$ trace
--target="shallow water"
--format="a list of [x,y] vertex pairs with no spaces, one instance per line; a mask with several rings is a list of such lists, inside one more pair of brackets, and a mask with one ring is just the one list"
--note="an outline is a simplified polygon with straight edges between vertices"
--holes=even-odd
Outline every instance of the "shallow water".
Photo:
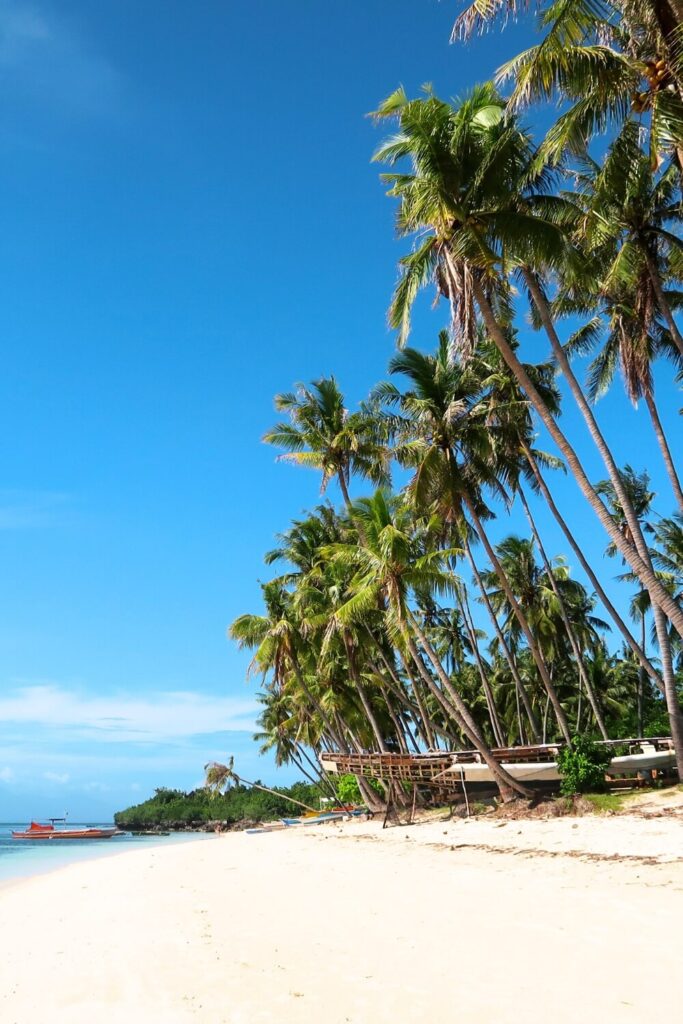
[[[41,840],[14,840],[11,835],[12,830],[23,831],[27,826],[27,822],[15,823],[0,823],[0,882],[10,879],[40,874],[71,863],[114,854],[140,846],[158,846],[212,837],[204,833],[179,833],[168,836],[133,836],[128,833],[103,840],[67,840],[56,842]],[[83,823],[69,822],[69,827],[93,826],[98,827],[111,827],[111,823],[93,822]]]

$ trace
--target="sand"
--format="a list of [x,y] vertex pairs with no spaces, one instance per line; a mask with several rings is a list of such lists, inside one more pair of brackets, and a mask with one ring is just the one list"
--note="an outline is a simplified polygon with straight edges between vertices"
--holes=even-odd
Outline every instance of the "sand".
[[137,849],[5,885],[0,891],[0,1020],[5,1024],[78,1024],[84,1022],[141,1024],[303,1022],[322,1024],[413,1024],[417,1022],[500,1024],[550,1020],[555,1024],[604,1024],[680,1018],[680,923],[683,919],[683,822],[679,805],[643,807],[641,816],[524,821],[440,821],[382,830],[379,823],[347,823],[252,836],[237,833],[174,846]]

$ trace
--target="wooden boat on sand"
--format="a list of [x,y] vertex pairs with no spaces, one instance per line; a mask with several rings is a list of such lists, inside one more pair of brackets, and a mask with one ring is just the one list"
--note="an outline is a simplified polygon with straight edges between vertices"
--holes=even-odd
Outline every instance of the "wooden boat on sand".
[[[349,773],[366,777],[459,790],[464,786],[488,790],[496,786],[493,772],[476,750],[444,751],[412,755],[388,753],[376,754],[349,754],[323,753],[320,758],[321,765],[328,773],[339,774]],[[643,781],[673,774],[677,766],[672,741],[668,736],[650,739],[641,738],[606,741],[605,746],[628,748],[628,753],[612,757],[606,772],[607,779],[628,779]],[[546,744],[522,747],[494,748],[492,752],[495,759],[507,773],[519,781],[545,791],[558,790],[561,779],[558,763],[561,744]]]
[[45,824],[32,821],[25,831],[12,831],[12,839],[23,840],[46,840],[50,841],[59,840],[107,839],[117,835],[123,835],[122,831],[115,827],[107,828],[74,828],[56,829],[54,823]]

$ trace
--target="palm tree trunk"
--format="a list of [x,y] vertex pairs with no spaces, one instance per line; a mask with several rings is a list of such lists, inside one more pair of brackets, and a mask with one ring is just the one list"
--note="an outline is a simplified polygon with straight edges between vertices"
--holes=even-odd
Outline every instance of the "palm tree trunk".
[[297,768],[301,773],[312,785],[324,788],[320,778],[316,778],[307,770],[299,756],[291,752],[289,756]]
[[663,693],[663,684],[658,674],[647,657],[643,647],[639,645],[609,598],[592,568],[586,559],[580,546],[558,508],[533,454],[523,439],[521,446],[547,505],[561,529],[606,610],[621,633],[625,641],[637,657],[639,662],[658,687]]
[[[514,680],[518,696],[522,701],[535,743],[541,743],[541,735],[540,726],[526,688],[519,673],[514,657],[496,617],[485,587],[474,558],[468,538],[464,536],[463,545],[484,603]],[[521,734],[520,741],[524,741]]]
[[[387,675],[381,672],[380,668],[374,660],[369,661],[371,666],[379,678],[383,680],[385,684],[398,701],[400,706],[408,712],[419,730],[419,725],[414,707],[399,676],[395,672],[380,643],[370,628],[366,627],[367,633],[378,652],[386,671]],[[413,746],[416,753],[419,753],[419,745],[406,721],[405,731]]]
[[[683,610],[666,591],[657,578],[651,565],[647,565],[633,546],[626,541],[616,526],[612,517],[591,484],[573,447],[560,429],[509,343],[497,321],[478,277],[473,273],[472,278],[473,292],[488,331],[497,348],[549,432],[572,471],[580,488],[606,532],[652,597],[668,615],[677,631],[683,638]],[[560,344],[562,359],[565,364],[566,358]],[[619,491],[624,491],[619,481]]]
[[[649,549],[644,539],[640,523],[624,486],[619,470],[600,430],[594,415],[573,372],[555,329],[547,302],[534,275],[528,268],[524,268],[523,273],[555,355],[593,439],[602,457],[629,527],[634,544],[623,544],[618,547],[650,594],[662,665],[665,695],[677,758],[683,764],[683,720],[678,703],[672,664],[670,641],[666,621],[667,614],[677,631],[683,638],[683,609],[665,589],[655,574]],[[608,513],[615,536],[622,537]],[[657,290],[657,283],[653,277],[653,284]],[[683,355],[683,338],[680,349]]]
[[298,742],[299,755],[304,758],[319,779],[319,784],[336,800],[338,799],[336,791],[333,786],[328,777],[320,768],[319,763],[316,763],[307,753],[303,744]]
[[403,653],[399,651],[399,655],[403,664],[404,669],[411,682],[412,689],[419,711],[421,719],[420,728],[428,748],[432,750],[435,746],[435,740],[434,729],[430,717],[427,713],[423,700],[420,687],[418,683],[410,669],[406,659],[404,658]]
[[478,535],[484,547],[503,589],[514,614],[524,634],[530,651],[552,704],[559,727],[565,741],[569,744],[571,737],[568,722],[541,651],[532,632],[526,617],[510,586],[506,575],[484,530],[475,508],[469,496],[465,494],[463,500]]
[[[683,628],[683,609],[676,606],[655,575],[648,547],[643,536],[641,526],[611,451],[600,429],[595,416],[574,373],[555,329],[548,303],[533,272],[527,268],[523,268],[523,275],[529,289],[555,356],[596,447],[600,454],[620,503],[631,534],[632,543],[628,543],[617,528],[607,510],[603,508],[609,517],[614,534],[620,537],[621,543],[618,547],[635,572],[645,583],[653,601],[659,604],[669,614],[665,604],[673,606]],[[632,562],[634,556],[638,558],[639,563],[649,576],[649,582],[643,575]],[[664,603],[658,596],[660,592],[667,599]]]
[[[381,680],[380,687],[389,713],[396,725],[396,721],[401,727],[402,741],[408,753],[408,739],[415,753],[420,753],[420,747],[414,734],[408,723],[406,711],[416,721],[415,709],[402,687],[397,687],[395,681],[383,675],[376,663],[370,662],[371,666]],[[392,695],[396,700],[399,707],[403,709],[406,721],[402,724],[391,702]]]
[[664,293],[660,276],[655,261],[645,245],[643,248],[649,274],[661,313],[665,320],[669,328],[673,340],[682,357],[683,355],[683,338],[674,319],[672,311]]
[[487,706],[490,721],[495,742],[498,747],[502,747],[506,745],[496,707],[493,695],[479,649],[473,623],[472,623],[466,596],[456,591],[456,599],[459,603],[461,612],[470,641],[477,666]]
[[548,579],[558,604],[559,611],[567,634],[577,667],[580,683],[584,686],[599,730],[604,740],[609,738],[593,686],[585,670],[582,654],[575,631],[569,617],[565,604],[535,522],[522,487],[518,485],[518,491],[521,502],[535,538]]
[[314,813],[319,813],[319,809],[313,808],[306,804],[291,797],[285,795],[258,783],[251,782],[233,773],[233,777],[236,782],[267,793],[295,804],[305,809]]
[[[598,502],[610,523],[610,535],[621,538],[618,548],[650,594],[655,624],[662,661],[664,689],[677,757],[683,764],[683,722],[678,704],[672,667],[670,644],[665,615],[669,616],[677,632],[683,637],[683,608],[667,592],[655,574],[649,550],[642,533],[641,525],[630,500],[611,452],[598,426],[596,419],[574,374],[555,330],[547,301],[534,274],[527,268],[523,268],[523,273],[554,353],[606,467],[629,528],[634,543],[625,543],[621,533],[597,495]],[[578,467],[583,471],[574,451],[546,409],[546,413],[553,425],[556,434],[562,438]]]
[[388,714],[391,719],[393,725],[397,743],[402,754],[409,754],[409,749],[405,737],[404,731],[395,712],[390,696],[385,686],[380,683],[379,689]]
[[[419,673],[429,690],[440,705],[447,721],[452,721],[460,732],[460,737],[453,736],[452,741],[457,744],[462,742],[462,738],[466,735],[463,729],[459,718],[454,708],[441,690],[436,684],[425,666],[419,651],[411,636],[407,636],[406,640],[409,652]],[[480,736],[478,728],[475,723],[474,727]]]
[[[637,712],[637,725],[638,737],[643,737],[644,729],[644,670],[642,666],[638,666]],[[641,641],[644,650],[646,643],[646,637],[645,612],[641,611]]]
[[349,637],[345,633],[344,642],[349,670],[355,688],[360,698],[362,706],[378,745],[380,752],[385,753],[389,752],[369,699],[360,678],[355,659],[355,651]]
[[683,513],[683,492],[663,427],[652,392],[647,388],[644,395],[655,433],[674,494],[682,515]]
[[453,686],[440,661],[414,615],[408,610],[407,615],[409,628],[414,631],[454,706],[454,712],[457,717],[459,726],[471,741],[486,763],[498,785],[504,800],[507,796],[506,790],[512,790],[527,798],[532,796],[531,791],[508,773],[496,760],[492,752],[482,739],[476,724],[460,695]]
[[306,682],[300,668],[296,655],[293,650],[290,653],[290,661],[297,680],[307,699],[318,714],[326,730],[332,739],[338,744],[340,751],[347,749],[346,745],[330,720],[320,702],[311,691]]
[[675,677],[673,667],[670,640],[665,615],[657,605],[652,604],[652,612],[655,624],[662,667],[662,674],[665,691],[665,697],[669,719],[672,739],[677,759],[677,765],[683,764],[683,717],[679,703]]

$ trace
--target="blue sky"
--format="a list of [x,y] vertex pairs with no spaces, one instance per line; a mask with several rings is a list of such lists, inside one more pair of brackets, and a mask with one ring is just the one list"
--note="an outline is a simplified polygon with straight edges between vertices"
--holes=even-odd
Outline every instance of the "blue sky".
[[[286,782],[251,744],[255,685],[243,681],[247,659],[225,640],[225,625],[243,611],[257,609],[263,553],[290,518],[319,500],[316,476],[281,466],[258,439],[274,419],[272,395],[298,381],[334,372],[352,404],[382,377],[394,343],[384,320],[400,249],[393,240],[392,205],[384,196],[370,157],[381,136],[365,114],[401,81],[410,92],[429,79],[443,95],[459,94],[531,40],[530,21],[462,48],[447,45],[456,4],[431,0],[241,0],[150,0],[146,3],[0,0],[0,60],[4,98],[0,116],[0,239],[2,371],[0,381],[0,819],[69,811],[72,817],[106,816],[162,785],[195,786],[206,758],[233,753],[243,773]],[[617,451],[650,468],[656,489],[667,492],[647,422],[615,393],[599,409]],[[599,560],[604,541],[567,480],[554,486],[590,554]],[[432,313],[426,300],[417,319],[415,342],[429,347],[446,312]],[[680,425],[671,394],[662,407],[673,440]],[[529,358],[545,354],[541,340],[531,335],[524,341]],[[591,476],[603,475],[584,445]],[[557,553],[567,547],[549,527]],[[567,411],[567,429],[579,421]]]

